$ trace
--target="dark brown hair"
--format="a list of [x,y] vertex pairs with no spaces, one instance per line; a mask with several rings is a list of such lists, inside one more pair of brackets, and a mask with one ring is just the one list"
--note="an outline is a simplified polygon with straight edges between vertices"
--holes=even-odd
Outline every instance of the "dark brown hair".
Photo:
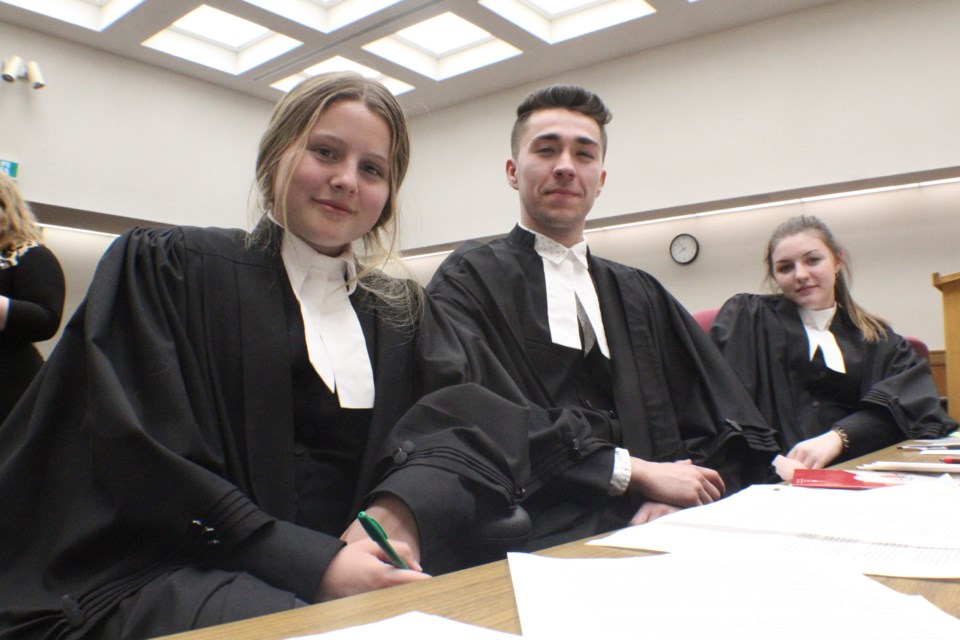
[[583,114],[591,118],[598,124],[601,135],[601,151],[604,158],[607,147],[607,136],[605,126],[612,120],[612,113],[596,94],[580,86],[557,84],[543,87],[529,94],[517,108],[517,117],[511,133],[511,151],[514,158],[518,156],[520,141],[524,132],[526,122],[533,113],[540,110],[555,108],[562,108]]

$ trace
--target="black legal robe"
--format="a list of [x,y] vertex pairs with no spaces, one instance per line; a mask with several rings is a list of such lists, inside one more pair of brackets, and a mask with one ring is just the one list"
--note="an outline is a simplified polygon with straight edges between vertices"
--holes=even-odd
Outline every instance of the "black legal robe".
[[[283,299],[290,289],[278,250],[263,252],[245,247],[246,234],[236,230],[178,228],[130,231],[113,244],[101,262],[87,296],[37,380],[0,432],[0,638],[81,638],[133,597],[160,602],[167,594],[155,587],[173,573],[195,579],[198,599],[213,572],[245,572],[255,582],[311,602],[327,564],[342,545],[338,539],[298,524],[290,344]],[[416,329],[399,327],[382,303],[358,290],[354,303],[367,337],[375,377],[376,397],[352,499],[353,513],[378,491],[392,491],[410,506],[419,524],[424,568],[437,573],[485,560],[488,546],[486,524],[511,513],[525,486],[538,482],[529,462],[533,457],[542,475],[567,466],[566,443],[583,436],[587,426],[529,405],[478,349],[467,355],[464,344],[428,302]],[[190,628],[196,620],[162,620],[161,632]],[[530,447],[527,431],[552,433]],[[256,608],[256,596],[247,615],[267,612]]]
[[[568,404],[560,408],[579,416],[593,425],[590,436],[578,442],[575,465],[549,481],[563,490],[552,491],[547,487],[528,493],[522,503],[534,521],[534,532],[550,543],[594,533],[614,523],[599,514],[612,502],[607,495],[612,469],[612,446],[626,447],[633,456],[652,461],[687,460],[720,470],[730,493],[752,482],[769,480],[768,465],[776,450],[775,438],[722,356],[684,308],[648,273],[590,255],[590,272],[596,286],[611,355],[610,368],[614,405],[613,412]],[[534,235],[516,226],[508,237],[485,244],[467,241],[442,263],[427,290],[438,309],[450,317],[461,332],[485,341],[526,397],[538,407],[559,407],[548,380],[555,370],[554,350],[549,331],[542,260],[534,250]],[[580,509],[581,523],[554,536],[554,517],[570,522],[570,508]]]
[[851,446],[840,460],[859,456],[908,438],[938,438],[957,428],[957,424],[944,411],[927,362],[913,350],[903,337],[889,330],[886,338],[877,343],[867,343],[842,306],[838,308],[831,326],[844,358],[846,375],[827,370],[819,353],[810,361],[808,342],[797,305],[782,295],[738,294],[724,304],[711,327],[710,335],[728,360],[769,424],[777,429],[782,452],[786,453],[798,442],[822,434],[836,424],[848,434]]

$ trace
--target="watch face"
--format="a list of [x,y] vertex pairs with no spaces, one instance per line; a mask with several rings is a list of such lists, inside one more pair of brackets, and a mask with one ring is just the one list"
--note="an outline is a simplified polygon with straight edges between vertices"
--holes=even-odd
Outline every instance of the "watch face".
[[699,244],[695,237],[689,234],[679,234],[671,241],[670,248],[671,257],[679,264],[689,264],[697,257],[699,249]]

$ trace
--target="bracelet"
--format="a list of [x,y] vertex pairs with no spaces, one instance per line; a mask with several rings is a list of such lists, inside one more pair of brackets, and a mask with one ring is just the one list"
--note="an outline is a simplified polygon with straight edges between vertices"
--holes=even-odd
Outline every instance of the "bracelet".
[[833,426],[832,431],[838,434],[842,442],[842,453],[848,451],[850,447],[850,443],[848,434],[839,426]]

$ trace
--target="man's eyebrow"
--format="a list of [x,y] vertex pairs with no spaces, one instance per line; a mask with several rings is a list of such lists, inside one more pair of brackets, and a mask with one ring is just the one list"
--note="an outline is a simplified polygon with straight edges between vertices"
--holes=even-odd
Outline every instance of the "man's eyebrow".
[[534,143],[541,141],[556,141],[560,139],[560,135],[556,133],[544,133],[534,137],[531,142]]
[[[561,139],[561,135],[553,132],[547,132],[534,137],[534,139],[530,142],[535,143],[541,141],[557,141]],[[577,136],[575,139],[576,143],[583,145],[595,146],[599,146],[599,142],[588,136]]]

